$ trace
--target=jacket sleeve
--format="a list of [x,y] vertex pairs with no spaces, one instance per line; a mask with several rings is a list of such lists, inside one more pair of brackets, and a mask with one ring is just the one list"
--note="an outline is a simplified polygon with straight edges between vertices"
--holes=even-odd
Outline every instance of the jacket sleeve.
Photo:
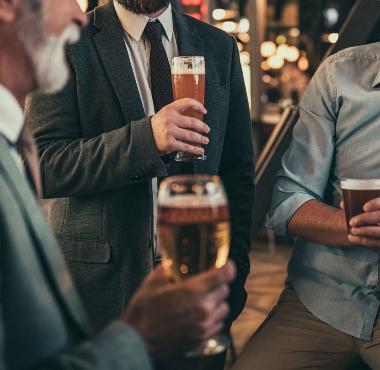
[[250,270],[249,254],[251,247],[251,237],[252,213],[255,187],[254,182],[254,159],[252,139],[252,128],[249,108],[239,55],[235,40],[233,40],[233,48],[230,83],[230,97],[227,128],[225,138],[220,169],[219,173],[224,183],[229,200],[231,219],[231,246],[230,257],[237,265],[237,278],[231,288],[230,302],[231,306],[231,320],[236,319],[243,309],[246,301],[247,295],[244,286]]
[[[153,370],[151,362],[145,345],[141,337],[131,328],[121,321],[115,321],[102,332],[96,336],[83,341],[76,346],[68,348],[63,348],[61,352],[50,358],[43,359],[40,365],[35,368],[37,370]],[[0,370],[6,370],[10,368],[7,351],[12,350],[7,343],[6,320],[4,306],[5,298],[3,284],[4,279],[3,254],[5,249],[5,245],[12,245],[5,238],[5,233],[0,232]],[[7,225],[2,220],[2,215],[0,211],[0,225]],[[7,312],[12,315],[16,315],[16,312]],[[24,297],[20,297],[20,304]],[[33,321],[33,316],[28,318]],[[49,299],[45,302],[50,302]]]
[[123,123],[120,128],[89,138],[84,138],[81,132],[78,107],[77,84],[74,68],[70,68],[70,78],[65,88],[56,94],[50,95],[35,93],[28,97],[25,109],[27,122],[32,126],[39,150],[41,160],[40,164],[44,191],[44,197],[49,198],[96,194],[127,185],[145,181],[150,178],[166,176],[167,172],[156,146],[151,127],[150,118]]
[[82,343],[75,348],[65,351],[50,359],[37,370],[128,370],[153,370],[152,366],[144,345],[141,339],[133,329],[129,328],[122,322],[114,322],[103,332],[93,339]]
[[282,167],[278,174],[273,196],[271,208],[267,216],[266,226],[280,235],[287,235],[288,224],[295,213],[303,204],[310,200],[324,201],[327,183],[330,176],[335,151],[336,123],[338,112],[338,106],[336,94],[336,87],[333,58],[329,57],[321,66],[315,74],[308,87],[300,104],[300,117],[293,131],[293,139],[282,160]]

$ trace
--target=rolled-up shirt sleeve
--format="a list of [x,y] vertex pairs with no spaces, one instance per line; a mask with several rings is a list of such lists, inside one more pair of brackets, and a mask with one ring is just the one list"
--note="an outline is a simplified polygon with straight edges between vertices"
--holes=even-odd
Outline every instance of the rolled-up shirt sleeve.
[[311,81],[300,104],[300,117],[294,129],[292,142],[282,161],[282,167],[278,174],[273,196],[271,208],[266,218],[266,227],[273,230],[280,235],[286,235],[288,223],[296,211],[305,203],[310,200],[323,200],[333,161],[335,148],[335,130],[338,107],[338,103],[334,73],[334,57],[330,57],[320,67]]

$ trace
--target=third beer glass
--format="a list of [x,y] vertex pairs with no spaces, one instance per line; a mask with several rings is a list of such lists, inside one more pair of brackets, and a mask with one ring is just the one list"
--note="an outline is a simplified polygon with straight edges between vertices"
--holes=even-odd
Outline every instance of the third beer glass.
[[[163,265],[168,270],[178,279],[184,279],[214,267],[220,268],[227,262],[230,246],[230,229],[229,212],[226,195],[221,181],[218,176],[196,175],[177,176],[164,179],[161,184],[158,197],[158,243],[163,256]],[[208,341],[196,354],[209,355],[219,353],[225,350],[227,343],[227,337],[220,335]]]
[[347,224],[350,231],[349,223],[352,218],[360,214],[364,213],[363,207],[367,202],[376,198],[380,197],[380,179],[343,179],[341,182],[341,186],[342,190]]
[[[174,57],[172,61],[172,83],[174,100],[177,100],[185,98],[192,98],[204,105],[205,85],[205,61],[203,56],[192,56],[184,57]],[[205,155],[200,156],[196,156],[187,153],[179,152],[176,156],[176,161],[182,161],[203,160],[207,159]],[[203,115],[194,111],[190,111],[188,112],[184,112],[184,115],[190,116],[203,121]]]

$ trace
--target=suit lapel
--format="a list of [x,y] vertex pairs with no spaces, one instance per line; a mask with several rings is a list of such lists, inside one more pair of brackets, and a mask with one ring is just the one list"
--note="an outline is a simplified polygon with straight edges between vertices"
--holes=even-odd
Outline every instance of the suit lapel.
[[107,75],[112,85],[120,104],[126,122],[143,118],[145,115],[138,88],[132,66],[124,40],[124,32],[118,18],[112,0],[108,4],[95,10],[94,26],[100,30],[93,37],[94,43]]
[[90,326],[85,312],[75,289],[70,275],[66,267],[58,246],[49,229],[33,192],[27,182],[18,169],[9,152],[8,145],[2,137],[0,137],[0,166],[3,167],[5,177],[14,195],[23,214],[31,235],[35,241],[34,245],[36,252],[39,256],[44,267],[52,287],[66,310],[82,330],[85,334],[90,332]]

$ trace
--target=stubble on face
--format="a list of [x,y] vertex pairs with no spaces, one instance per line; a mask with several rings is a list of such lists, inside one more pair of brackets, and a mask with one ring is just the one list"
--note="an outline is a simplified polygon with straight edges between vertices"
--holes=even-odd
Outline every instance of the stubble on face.
[[116,0],[127,9],[131,11],[136,14],[142,14],[146,15],[153,14],[159,11],[160,10],[168,7],[170,3],[170,0]]

